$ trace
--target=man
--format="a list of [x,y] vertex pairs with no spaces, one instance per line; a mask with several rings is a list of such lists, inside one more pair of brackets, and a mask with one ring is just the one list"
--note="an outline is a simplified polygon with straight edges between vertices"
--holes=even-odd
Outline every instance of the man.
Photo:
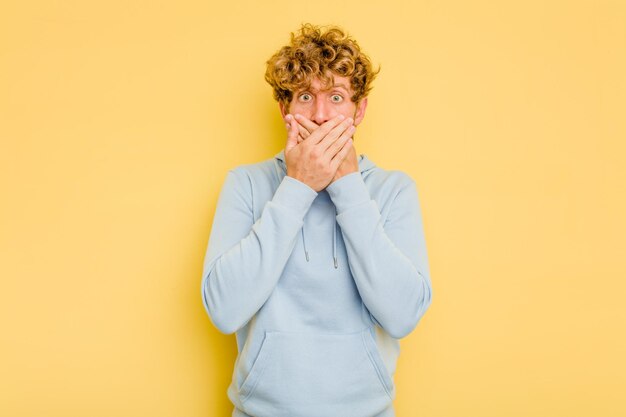
[[269,160],[240,166],[228,171],[218,202],[205,259],[201,288],[204,306],[214,325],[224,334],[236,333],[238,355],[227,394],[234,405],[233,417],[395,417],[392,401],[396,397],[393,377],[399,352],[399,339],[411,333],[431,303],[432,290],[416,183],[403,171],[388,171],[376,166],[366,155],[356,153],[352,137],[364,117],[371,83],[377,73],[354,40],[337,27],[325,29],[307,24],[269,60],[265,78],[272,87],[288,130],[286,147]]

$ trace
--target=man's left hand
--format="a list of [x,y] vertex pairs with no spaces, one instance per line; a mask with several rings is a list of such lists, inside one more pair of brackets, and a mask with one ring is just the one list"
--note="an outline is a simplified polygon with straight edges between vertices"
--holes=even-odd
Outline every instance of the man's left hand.
[[[355,172],[359,172],[358,161],[356,151],[353,143],[350,150],[338,168],[331,182],[331,183],[348,174]],[[306,139],[313,131],[319,127],[316,123],[299,114],[295,114],[295,118],[298,125],[299,132],[298,143]]]

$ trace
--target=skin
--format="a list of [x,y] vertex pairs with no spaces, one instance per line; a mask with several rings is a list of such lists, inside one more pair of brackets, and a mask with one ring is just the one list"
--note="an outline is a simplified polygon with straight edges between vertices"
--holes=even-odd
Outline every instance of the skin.
[[367,97],[356,103],[351,100],[353,94],[349,78],[335,75],[333,84],[329,89],[324,89],[319,79],[314,78],[307,89],[294,92],[292,100],[286,108],[281,102],[279,107],[288,129],[288,135],[285,156],[287,167],[287,174],[305,183],[315,190],[319,191],[340,178],[350,173],[358,172],[357,154],[352,142],[352,137],[357,125],[363,121],[367,104]]

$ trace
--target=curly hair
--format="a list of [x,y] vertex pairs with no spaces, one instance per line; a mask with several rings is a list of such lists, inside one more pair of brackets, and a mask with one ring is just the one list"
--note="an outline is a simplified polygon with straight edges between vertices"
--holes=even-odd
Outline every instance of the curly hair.
[[324,88],[329,88],[332,84],[334,75],[349,77],[353,93],[351,100],[357,103],[369,94],[372,82],[380,70],[380,65],[377,71],[373,69],[370,59],[361,50],[357,42],[340,28],[336,26],[322,27],[306,23],[301,26],[298,34],[291,33],[291,41],[289,45],[284,46],[267,61],[265,80],[272,86],[274,98],[288,108],[295,91],[309,87],[313,78],[319,78]]

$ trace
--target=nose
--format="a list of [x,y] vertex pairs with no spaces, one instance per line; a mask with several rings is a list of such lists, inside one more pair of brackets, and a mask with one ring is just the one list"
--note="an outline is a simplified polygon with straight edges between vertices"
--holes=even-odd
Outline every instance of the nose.
[[327,102],[322,99],[315,100],[315,104],[312,120],[319,125],[324,123],[332,118],[331,111]]

